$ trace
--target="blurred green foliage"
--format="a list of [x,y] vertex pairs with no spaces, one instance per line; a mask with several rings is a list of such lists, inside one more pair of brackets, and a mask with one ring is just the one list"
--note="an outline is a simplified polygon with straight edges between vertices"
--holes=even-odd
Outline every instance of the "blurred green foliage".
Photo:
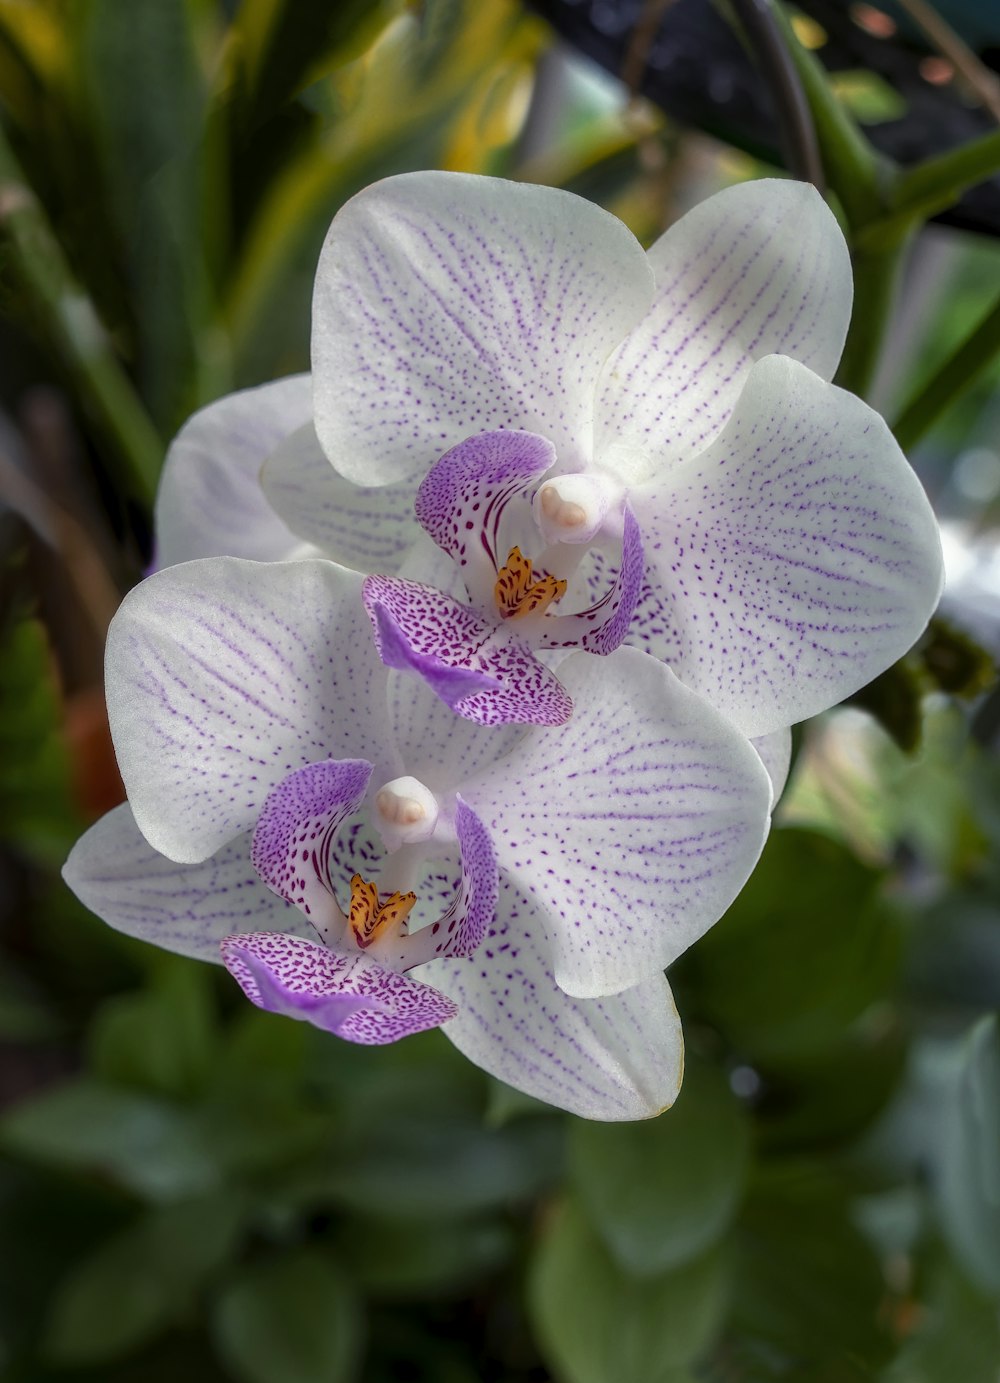
[[[994,749],[970,738],[966,711],[942,701],[989,690],[993,664],[958,626],[943,625],[863,703],[915,758],[855,712],[806,728],[794,781],[758,871],[728,915],[670,974],[689,1043],[686,1081],[674,1110],[643,1125],[588,1125],[516,1095],[472,1067],[436,1032],[378,1051],[352,1047],[246,1006],[225,975],[139,946],[102,928],[54,880],[55,869],[94,803],[82,789],[82,702],[99,649],[80,652],[27,526],[2,527],[3,559],[29,551],[33,585],[13,581],[0,627],[0,1379],[14,1383],[402,1383],[995,1383],[1000,1357],[1000,1050],[993,1011],[1000,1007],[1000,778]],[[1,292],[7,406],[41,360],[64,391],[89,482],[60,490],[114,570],[135,576],[161,443],[195,407],[230,388],[307,366],[312,267],[332,213],[357,188],[392,171],[434,165],[552,180],[613,207],[647,240],[673,216],[687,181],[709,178],[705,149],[642,110],[623,113],[576,74],[543,147],[520,134],[545,31],[514,3],[432,0],[410,7],[385,0],[0,0]],[[971,289],[944,304],[949,346],[975,323]],[[936,327],[916,355],[921,376],[942,353]]]

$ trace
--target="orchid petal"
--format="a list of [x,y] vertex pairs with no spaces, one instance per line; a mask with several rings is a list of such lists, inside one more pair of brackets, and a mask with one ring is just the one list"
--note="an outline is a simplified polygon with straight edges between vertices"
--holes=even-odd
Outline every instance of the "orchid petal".
[[260,469],[267,455],[312,415],[312,385],[309,375],[298,375],[223,397],[194,414],[172,442],[164,464],[155,506],[156,562],[158,569],[206,556],[234,556],[266,561],[287,559],[301,546],[294,534],[269,503],[260,485]]
[[883,420],[858,398],[826,383],[797,363],[775,355],[755,364],[731,420],[717,442],[677,472],[631,495],[646,541],[650,583],[634,619],[628,640],[664,659],[683,680],[708,698],[749,736],[760,736],[820,712],[856,691],[908,650],[923,630],[941,591],[942,563],[937,524],[922,488]]
[[395,742],[408,771],[434,791],[447,792],[484,770],[511,751],[525,732],[524,725],[484,726],[455,715],[442,699],[423,681],[406,672],[392,671],[389,676],[389,704]]
[[63,879],[81,901],[115,930],[179,954],[219,963],[219,944],[226,935],[242,931],[275,930],[314,934],[302,914],[287,906],[260,882],[250,862],[250,837],[239,835],[210,858],[197,865],[179,865],[153,850],[139,830],[129,806],[125,803],[105,815],[77,841],[63,869]]
[[501,869],[515,876],[545,917],[556,981],[571,996],[592,997],[619,992],[663,969],[718,920],[745,883],[758,858],[768,831],[771,785],[762,763],[750,744],[722,716],[654,660],[624,647],[604,660],[576,654],[561,665],[560,673],[575,701],[573,719],[560,730],[527,733],[510,756],[463,789],[463,794],[488,825]]
[[556,461],[555,447],[546,439],[527,432],[510,430],[485,433],[470,437],[446,453],[425,476],[416,495],[415,510],[418,521],[434,542],[458,564],[473,597],[491,599],[497,573],[505,562],[513,541],[502,542],[501,524],[510,500],[521,499],[527,509],[531,483],[541,477]]
[[260,482],[271,506],[292,532],[342,565],[364,572],[380,571],[395,573],[420,532],[414,513],[415,481],[374,489],[353,484],[335,471],[321,448],[311,420],[278,446],[264,463]]
[[672,1103],[679,1090],[683,1066],[683,1044],[680,1024],[665,977],[659,974],[617,995],[596,999],[572,999],[555,984],[545,938],[546,917],[506,872],[501,877],[498,917],[471,961],[435,961],[426,972],[435,985],[454,1000],[459,1011],[443,1030],[453,1043],[477,1065],[521,1091],[588,1119],[629,1120],[654,1116]]
[[434,588],[396,578],[372,576],[364,582],[364,603],[370,617],[379,654],[388,667],[417,673],[438,696],[459,715],[483,725],[525,723],[552,725],[565,723],[572,712],[572,702],[555,676],[524,646],[481,618],[476,612]]
[[547,437],[572,469],[581,469],[590,456],[595,384],[604,360],[645,313],[652,295],[652,274],[638,243],[623,224],[600,208],[565,191],[447,172],[417,172],[386,179],[359,193],[336,214],[320,258],[314,298],[312,351],[317,434],[339,472],[360,484],[381,485],[423,473],[444,452],[475,432],[522,427]]
[[362,577],[324,561],[257,564],[224,557],[183,564],[152,576],[127,595],[108,632],[106,683],[111,729],[121,771],[139,828],[156,850],[185,863],[205,859],[229,839],[252,828],[268,791],[296,767],[325,758],[366,758],[394,777],[398,765],[389,745],[385,671],[372,644],[360,598]]
[[752,745],[764,764],[772,783],[772,810],[783,793],[791,766],[792,744],[791,728],[785,728],[751,740]]
[[544,647],[579,647],[594,654],[607,655],[619,647],[626,637],[643,588],[645,565],[640,528],[630,507],[626,502],[623,514],[622,554],[614,573],[613,584],[594,605],[579,613],[559,616],[548,615],[545,626]]
[[455,1005],[442,994],[424,984],[387,969],[361,952],[349,955],[303,938],[268,932],[226,938],[222,944],[222,959],[249,999],[263,1009],[297,1019],[361,1045],[382,1045],[436,1026],[455,1016]]
[[281,781],[267,796],[253,835],[251,861],[264,883],[280,897],[300,909],[324,937],[331,923],[343,924],[344,917],[337,901],[330,872],[330,845],[342,823],[358,809],[366,793],[373,765],[365,760],[326,760],[300,768]]
[[[706,447],[727,421],[753,362],[773,352],[791,356],[829,380],[839,361],[851,313],[852,277],[848,250],[836,220],[815,189],[804,183],[765,178],[730,188],[694,207],[653,245],[648,255],[658,281],[653,304],[645,318],[610,359],[603,377],[598,408],[597,457],[610,447],[638,449],[668,468]],[[633,472],[630,481],[646,478]]]
[[[497,865],[489,833],[478,817],[459,796],[456,802],[455,827],[461,858],[461,875],[444,916],[405,939],[405,967],[409,969],[438,957],[469,957],[475,952],[495,918],[498,888]],[[427,889],[422,885],[417,896],[426,898]]]

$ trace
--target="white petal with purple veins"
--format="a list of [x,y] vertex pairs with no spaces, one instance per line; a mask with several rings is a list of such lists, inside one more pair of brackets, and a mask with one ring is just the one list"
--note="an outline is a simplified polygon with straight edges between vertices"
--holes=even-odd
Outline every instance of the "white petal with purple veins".
[[650,472],[670,467],[708,445],[728,419],[753,362],[773,352],[791,356],[829,380],[840,358],[851,312],[852,276],[847,246],[835,218],[814,188],[804,183],[765,178],[728,189],[694,207],[653,245],[648,255],[656,276],[656,295],[647,316],[610,359],[602,381],[598,408],[597,459],[611,446],[644,452]]
[[421,532],[413,510],[417,483],[403,481],[380,489],[358,486],[336,472],[321,448],[311,421],[280,444],[264,463],[260,482],[272,508],[299,539],[312,544],[336,562],[363,572],[380,571],[394,573]]
[[506,872],[502,877],[497,917],[477,953],[466,961],[435,961],[426,972],[429,979],[456,1002],[458,1013],[443,1031],[471,1061],[521,1091],[588,1119],[629,1120],[654,1116],[672,1103],[679,1090],[683,1066],[683,1045],[680,1024],[665,977],[658,975],[609,998],[573,999],[555,984],[545,935],[547,920]]
[[137,823],[152,845],[172,858],[191,863],[206,858],[234,836],[252,828],[268,791],[296,768],[323,758],[366,758],[378,766],[384,779],[396,776],[401,767],[389,747],[385,670],[374,647],[360,597],[362,576],[321,560],[261,564],[220,557],[189,563],[155,574],[129,593],[110,627],[106,658],[106,682],[110,722],[119,764]]
[[754,366],[729,425],[711,447],[677,471],[631,495],[644,536],[650,585],[633,619],[628,641],[664,659],[684,681],[703,694],[749,736],[761,736],[822,711],[855,691],[905,653],[924,628],[941,592],[942,566],[937,524],[922,488],[883,420],[864,403],[782,356],[771,356]]
[[447,172],[418,172],[378,182],[349,201],[335,217],[321,255],[314,294],[312,351],[317,431],[326,453],[340,472],[360,484],[377,485],[424,473],[442,453],[475,432],[522,427],[551,439],[568,468],[580,470],[590,458],[595,383],[606,357],[642,317],[651,299],[652,275],[639,244],[621,222],[594,205],[563,191]]
[[486,622],[474,610],[431,587],[397,578],[372,576],[364,582],[364,603],[370,617],[378,653],[389,668],[411,672],[422,679],[457,714],[484,725],[565,723],[572,711],[572,701],[553,674],[505,629]]
[[791,764],[792,744],[792,733],[790,727],[751,740],[752,745],[764,764],[772,783],[772,807],[776,805],[781,796],[786,784]]
[[67,885],[86,906],[116,930],[176,953],[219,963],[219,943],[229,934],[264,930],[296,932],[306,937],[314,934],[303,915],[280,900],[262,884],[250,862],[250,836],[241,834],[199,865],[178,864],[155,851],[140,833],[128,804],[123,804],[101,818],[75,845],[62,871]]
[[456,715],[422,680],[407,672],[391,671],[389,679],[389,702],[395,742],[408,771],[435,791],[448,791],[492,765],[510,751],[525,732],[525,726],[482,726]]
[[268,502],[260,482],[261,467],[269,453],[312,417],[312,383],[309,375],[297,375],[226,396],[201,409],[184,426],[167,451],[155,506],[156,566],[160,568],[206,556],[235,556],[264,561],[285,560],[302,547],[299,539]]
[[593,997],[622,991],[664,968],[719,919],[744,884],[758,858],[768,831],[771,788],[765,768],[750,744],[724,718],[653,659],[622,648],[604,660],[578,654],[560,664],[560,675],[574,699],[573,719],[558,731],[535,730],[527,734],[510,756],[462,791],[489,828],[499,863],[529,893],[547,924],[556,982],[571,995]]
[[249,999],[262,1008],[307,1022],[344,1039],[365,1045],[382,1045],[438,1025],[455,1015],[455,1006],[445,995],[407,976],[387,970],[362,952],[347,954],[301,938],[272,932],[227,938],[222,945],[222,959]]

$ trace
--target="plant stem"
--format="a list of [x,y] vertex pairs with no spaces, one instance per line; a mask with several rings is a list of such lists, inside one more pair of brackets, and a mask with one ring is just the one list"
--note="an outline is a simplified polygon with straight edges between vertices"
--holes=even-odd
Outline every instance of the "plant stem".
[[920,216],[925,219],[955,202],[964,190],[985,181],[1000,171],[1000,130],[995,130],[943,154],[924,161],[900,172],[893,191],[892,206],[894,212]]
[[912,448],[937,420],[944,411],[965,392],[1000,355],[1000,296],[981,322],[941,365],[931,379],[920,386],[903,409],[893,429],[900,446],[905,450]]
[[37,316],[66,366],[79,382],[84,400],[115,451],[124,485],[135,499],[151,509],[165,447],[117,357],[113,352],[91,301],[75,281],[61,247],[6,138],[0,130],[0,233],[21,288],[37,312]]
[[835,382],[842,387],[863,397],[867,397],[877,368],[887,325],[891,315],[903,255],[910,238],[911,227],[907,226],[904,232],[888,243],[872,248],[855,245],[852,254],[855,289],[855,307],[843,355]]
[[788,48],[787,35],[779,28],[773,0],[730,0],[731,7],[736,13],[761,72],[768,84],[778,116],[779,132],[786,165],[794,177],[813,183],[821,193],[825,191],[825,178],[815,126],[799,73]]
[[884,206],[893,166],[874,151],[853,119],[831,90],[821,63],[800,43],[782,6],[772,2],[771,11],[784,41],[785,48],[796,68],[812,113],[827,179],[840,200],[849,223],[853,227],[875,218]]

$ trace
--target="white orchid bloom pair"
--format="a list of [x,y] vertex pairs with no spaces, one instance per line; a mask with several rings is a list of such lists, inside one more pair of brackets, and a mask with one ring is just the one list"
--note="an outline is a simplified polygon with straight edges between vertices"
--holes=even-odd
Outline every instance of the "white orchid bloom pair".
[[671,1103],[680,1082],[682,1039],[662,969],[719,918],[750,874],[766,836],[771,802],[787,767],[789,724],[845,697],[900,655],[921,631],[940,591],[940,546],[928,502],[883,422],[863,403],[828,384],[843,345],[852,294],[846,250],[834,219],[811,188],[770,180],[733,189],[696,208],[645,254],[619,221],[569,193],[429,172],[390,179],[357,196],[335,219],[320,261],[314,307],[313,374],[224,399],[189,422],[169,454],[157,512],[159,572],[128,596],[109,636],[107,697],[128,801],[82,838],[65,869],[70,886],[112,926],[191,955],[223,959],[252,1001],[362,1042],[382,1042],[438,1023],[476,1063],[522,1089],[590,1118],[642,1118]]

